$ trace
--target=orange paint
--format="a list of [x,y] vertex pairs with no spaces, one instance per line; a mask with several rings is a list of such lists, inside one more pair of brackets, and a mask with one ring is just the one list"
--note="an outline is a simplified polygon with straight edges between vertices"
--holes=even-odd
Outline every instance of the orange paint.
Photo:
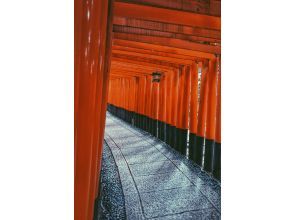
[[164,75],[162,75],[160,83],[159,101],[159,111],[158,120],[166,123],[166,116],[167,106],[166,99],[167,99],[166,95],[166,91],[167,77]]
[[98,177],[100,173],[102,147],[105,123],[106,105],[108,89],[109,71],[111,54],[112,6],[112,1],[104,1],[94,0],[86,4],[81,0],[75,0],[75,125],[74,129],[75,141],[75,184],[74,188],[75,192],[75,220],[92,220],[94,212],[94,202],[98,192]]
[[206,63],[202,64],[200,64],[201,70],[202,72],[201,77],[200,96],[200,100],[198,118],[198,124],[197,128],[198,132],[198,136],[205,137],[205,135],[206,129],[205,131],[206,125],[207,107],[208,94],[209,86],[208,88],[207,72],[207,68],[208,68]]
[[218,67],[217,76],[217,102],[216,119],[216,131],[215,138],[216,142],[221,143],[221,68],[220,63],[221,65],[220,59],[222,58],[218,57],[217,60],[217,69]]
[[179,75],[178,94],[177,109],[177,118],[176,127],[178,128],[182,128],[183,120],[183,107],[184,91],[185,81],[184,83],[185,78],[186,66],[184,66],[180,68]]
[[172,126],[176,126],[177,125],[178,107],[178,96],[179,74],[179,70],[175,70],[173,74],[174,76],[172,84],[172,100],[171,119],[171,124]]
[[197,133],[197,128],[198,120],[197,116],[198,110],[198,64],[194,63],[191,68],[191,89],[190,108],[190,132],[196,135]]
[[166,77],[166,123],[170,125],[172,124],[172,84],[174,76],[174,75],[170,73]]
[[220,46],[209,45],[198,43],[188,41],[180,39],[152,36],[145,35],[141,35],[126,33],[120,33],[114,32],[114,36],[112,36],[116,39],[119,39],[133,41],[141,42],[146,43],[166,46],[179,48],[184,49],[197,51],[205,53],[218,54],[220,54],[221,50]]
[[194,26],[203,28],[207,29],[211,29],[220,30],[221,23],[219,17],[212,16],[193,13],[189,12],[185,12],[181,10],[175,10],[155,7],[138,4],[127,3],[123,2],[116,1],[114,5],[114,12],[117,16],[124,17],[139,18],[143,20],[155,20],[166,23],[171,23],[183,25]]
[[216,125],[216,121],[217,101],[217,84],[218,82],[217,77],[218,75],[216,69],[217,71],[216,64],[216,60],[211,60],[209,61],[208,78],[208,85],[209,89],[207,111],[207,120],[206,133],[205,137],[208,139],[214,140],[215,139]]

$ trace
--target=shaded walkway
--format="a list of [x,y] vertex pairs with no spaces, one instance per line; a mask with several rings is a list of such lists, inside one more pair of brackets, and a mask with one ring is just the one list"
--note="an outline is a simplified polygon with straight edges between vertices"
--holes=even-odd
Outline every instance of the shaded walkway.
[[220,184],[205,173],[201,171],[199,167],[193,164],[164,143],[144,132],[124,122],[108,113],[106,122],[105,141],[110,148],[116,164],[117,165],[125,202],[125,208],[127,219],[147,219],[151,218],[162,219],[219,219],[220,213]]

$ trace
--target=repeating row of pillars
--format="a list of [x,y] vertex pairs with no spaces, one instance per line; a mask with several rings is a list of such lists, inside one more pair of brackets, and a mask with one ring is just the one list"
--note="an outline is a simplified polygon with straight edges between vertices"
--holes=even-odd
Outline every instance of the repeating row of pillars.
[[[163,73],[160,82],[152,82],[152,76],[118,78],[110,80],[109,105],[108,107],[109,111],[130,123],[149,132],[168,144],[181,153],[185,155],[189,152],[188,157],[214,176],[220,180],[220,176],[221,124],[221,85],[220,58],[219,56],[214,59],[182,66],[178,69]],[[199,74],[201,71],[201,83],[198,85]]]

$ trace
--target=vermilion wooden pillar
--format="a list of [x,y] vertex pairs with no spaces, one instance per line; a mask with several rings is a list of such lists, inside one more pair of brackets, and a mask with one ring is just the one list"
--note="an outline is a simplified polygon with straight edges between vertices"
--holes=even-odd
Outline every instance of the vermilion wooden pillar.
[[159,102],[159,112],[158,129],[158,133],[159,131],[158,137],[163,141],[165,141],[166,137],[166,128],[165,130],[166,124],[166,90],[167,78],[164,74],[161,78],[160,85]]
[[133,95],[134,93],[132,91],[132,78],[129,78],[128,81],[129,82],[128,85],[128,101],[127,116],[127,122],[131,123],[132,121],[132,109]]
[[150,104],[150,110],[149,114],[150,124],[150,131],[149,131],[152,135],[153,133],[154,129],[153,125],[154,127],[154,116],[153,118],[154,112],[154,104],[155,100],[154,102],[155,96],[155,87],[154,83],[151,82],[151,89]]
[[94,203],[98,193],[98,177],[100,173],[100,169],[104,130],[108,87],[111,46],[112,20],[112,1],[108,0],[103,1],[97,0],[89,1],[75,0],[75,125],[74,129],[75,139],[75,184],[74,188],[75,192],[75,220],[92,220],[94,213]]
[[175,133],[176,140],[175,145],[175,149],[178,151],[180,151],[180,139],[181,135],[179,131],[180,128],[182,123],[182,119],[183,112],[182,114],[183,109],[183,105],[184,87],[184,77],[186,69],[186,66],[182,66],[180,69],[179,74],[178,93],[178,101],[176,106],[177,108],[177,117]]
[[147,125],[147,130],[150,134],[152,131],[152,122],[151,118],[152,108],[152,93],[153,87],[152,80],[150,76],[148,76],[147,79],[147,85],[148,89],[146,94],[147,98],[146,107],[147,107],[146,111]]
[[200,99],[198,115],[197,134],[195,142],[196,142],[195,147],[195,156],[194,161],[200,166],[202,166],[203,153],[204,143],[205,131],[206,121],[207,109],[208,91],[209,87],[208,86],[207,74],[208,68],[208,63],[206,62],[202,62],[204,63],[199,63],[199,67],[201,68],[201,74],[200,95]]
[[178,114],[177,133],[177,144],[176,148],[181,154],[186,155],[187,145],[188,124],[189,109],[190,89],[190,84],[191,72],[190,74],[191,69],[190,66],[184,66],[184,67],[180,75],[179,94],[179,100],[178,105],[179,109]]
[[142,83],[140,87],[141,87],[141,95],[137,97],[140,99],[141,106],[141,110],[139,115],[140,121],[140,128],[144,129],[145,131],[147,128],[147,115],[146,117],[147,111],[147,79],[147,75],[140,79],[142,79]]
[[217,73],[217,97],[216,116],[216,122],[215,141],[214,155],[213,162],[213,174],[216,178],[220,180],[221,176],[221,75],[220,56],[218,56],[216,61]]
[[138,108],[138,104],[139,88],[139,77],[135,77],[134,84],[134,94],[135,92],[134,99],[134,105],[133,109],[134,107],[133,114],[133,125],[136,125],[137,114],[139,110]]
[[132,112],[132,94],[133,96],[132,89],[132,78],[128,78],[127,91],[128,89],[127,99],[128,97],[127,113],[127,122],[131,123],[132,117],[131,110]]
[[209,172],[213,172],[213,158],[215,143],[216,125],[216,121],[217,99],[217,82],[218,84],[217,76],[216,59],[212,60],[209,60],[208,79],[208,83],[209,89],[208,94],[207,121],[206,127],[205,142],[205,152],[204,165],[204,169]]
[[153,136],[157,137],[157,133],[158,115],[158,111],[159,93],[159,83],[157,82],[152,82],[152,88],[151,105],[151,110],[150,114],[151,122],[151,132],[150,132]]
[[172,73],[168,73],[167,77],[166,78],[167,83],[166,86],[166,122],[166,143],[169,145],[171,145],[171,131],[172,117],[171,112],[172,114],[172,84],[174,75]]
[[159,86],[159,100],[158,107],[159,105],[158,112],[158,138],[161,139],[162,139],[162,135],[161,133],[163,122],[162,123],[163,119],[163,112],[164,108],[163,103],[163,77],[162,75],[159,84],[158,82]]
[[174,70],[173,76],[174,74],[172,85],[172,94],[171,119],[172,119],[171,121],[170,132],[171,130],[170,139],[170,146],[173,146],[171,147],[176,148],[176,142],[177,144],[176,137],[177,139],[176,130],[177,121],[178,113],[178,99],[179,81],[179,76],[180,70],[178,69],[176,70]]
[[159,95],[160,87],[161,87],[160,83],[156,82],[158,83],[154,83],[156,84],[155,97],[155,113],[154,117],[155,121],[154,128],[154,134],[155,134],[154,136],[158,137],[158,128],[159,112]]
[[141,100],[143,87],[142,86],[142,82],[144,78],[142,77],[138,77],[137,80],[137,88],[138,94],[136,98],[137,108],[137,110],[135,114],[135,126],[138,127],[139,127],[140,120],[139,115],[143,112],[142,108],[143,108]]
[[147,87],[147,77],[145,76],[139,78],[139,88],[140,92],[137,99],[138,101],[138,108],[139,110],[137,116],[137,121],[138,127],[145,130],[146,124],[145,120],[144,119],[146,118],[147,104],[147,98],[146,93],[148,88]]
[[195,161],[196,155],[196,144],[197,134],[198,116],[197,118],[198,112],[198,65],[197,63],[193,63],[191,69],[191,89],[190,108],[190,122],[189,127],[190,131],[189,140],[189,159],[191,159]]

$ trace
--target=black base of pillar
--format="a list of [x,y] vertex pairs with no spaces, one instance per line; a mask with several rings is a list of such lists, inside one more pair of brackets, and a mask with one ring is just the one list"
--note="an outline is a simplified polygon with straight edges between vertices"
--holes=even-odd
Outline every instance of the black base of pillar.
[[149,120],[147,116],[144,116],[145,124],[143,126],[145,127],[143,129],[148,132],[149,132]]
[[155,137],[158,137],[158,120],[155,120],[155,118],[153,122],[154,124],[153,128],[155,130],[153,132]]
[[204,139],[205,138],[196,135],[192,133],[190,133],[189,140],[189,159],[193,160],[196,163],[200,166],[202,166],[203,151]]
[[214,152],[215,142],[214,140],[206,139],[205,140],[205,146],[204,163],[204,170],[210,173],[213,171],[213,156]]
[[148,118],[149,128],[148,127],[149,131],[148,132],[153,135],[153,119],[152,118]]
[[141,114],[137,114],[137,127],[140,128],[142,127],[142,115]]
[[139,120],[140,114],[136,113],[135,114],[135,126],[138,127],[139,127]]
[[221,179],[221,143],[217,143],[216,141],[214,151],[214,163],[213,176],[220,181]]
[[160,121],[158,121],[158,138],[163,141],[165,141],[165,137],[166,135],[165,136],[166,132],[165,130],[166,124],[164,122]]
[[184,155],[186,155],[187,145],[187,134],[188,130],[186,129],[184,129],[176,128],[177,132],[177,136],[176,149],[177,151]]
[[159,121],[158,122],[157,127],[158,125],[158,131],[157,136],[158,134],[158,139],[162,140],[162,135],[161,131],[162,133],[162,128],[163,122]]
[[127,110],[125,110],[125,121],[128,123],[130,123],[130,112]]
[[170,146],[175,149],[176,149],[177,137],[177,131],[175,126],[171,126],[171,130],[170,141]]
[[144,115],[140,114],[138,116],[138,128],[142,129],[143,123],[143,116]]
[[170,138],[171,128],[170,124],[166,124],[166,127],[165,132],[166,130],[165,135],[166,133],[165,141],[169,146],[170,144]]
[[147,130],[145,130],[151,134],[152,130],[152,123],[151,118],[147,117]]
[[128,111],[124,109],[123,108],[124,114],[123,120],[128,123],[129,122],[128,115]]
[[125,110],[125,114],[126,112],[125,117],[126,120],[125,121],[129,123],[130,123],[130,112],[127,110]]
[[131,125],[132,121],[132,111],[127,111],[128,113],[128,121]]
[[134,122],[135,118],[134,120],[135,114],[135,112],[131,111],[130,114],[131,118],[130,119],[131,126],[132,124],[134,127]]
[[144,115],[142,115],[142,119],[140,120],[142,120],[141,127],[142,130],[146,131],[146,116]]
[[151,127],[152,126],[151,130],[151,134],[155,137],[158,137],[157,132],[157,128],[158,120],[154,119],[151,119],[151,125],[152,123]]

